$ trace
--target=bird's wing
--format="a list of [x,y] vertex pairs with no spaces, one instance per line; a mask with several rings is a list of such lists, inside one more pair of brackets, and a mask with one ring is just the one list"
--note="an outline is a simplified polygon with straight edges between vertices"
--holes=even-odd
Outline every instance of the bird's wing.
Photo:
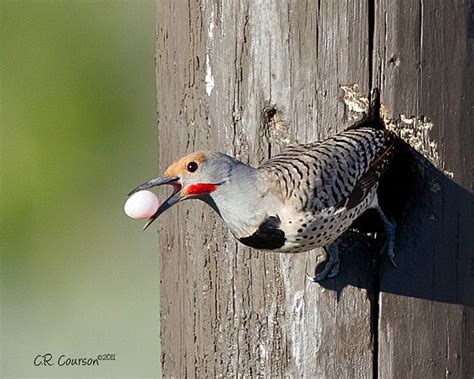
[[321,210],[331,207],[345,207],[349,209],[354,207],[361,202],[377,182],[381,174],[392,156],[395,142],[395,137],[391,132],[369,128],[360,128],[346,131],[320,142],[291,147],[264,163],[261,168],[271,174],[281,197],[289,201],[298,203],[301,210]]
[[339,204],[339,206],[344,205],[347,209],[351,209],[355,207],[359,204],[378,181],[380,177],[387,167],[394,154],[396,138],[393,133],[386,131],[384,136],[385,138],[382,145],[375,152],[375,154],[367,170],[358,179],[352,191],[347,200]]

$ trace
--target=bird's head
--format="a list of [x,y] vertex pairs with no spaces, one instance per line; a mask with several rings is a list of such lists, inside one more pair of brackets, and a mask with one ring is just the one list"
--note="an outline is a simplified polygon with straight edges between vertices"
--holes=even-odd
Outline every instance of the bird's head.
[[166,170],[163,176],[148,181],[138,186],[129,193],[127,197],[139,191],[162,185],[171,185],[174,190],[170,197],[162,203],[154,215],[150,217],[144,228],[145,229],[157,218],[168,209],[175,204],[185,199],[197,198],[209,202],[210,194],[218,190],[218,188],[227,182],[233,165],[241,163],[224,154],[213,152],[205,152],[201,151],[190,154],[179,159],[172,163]]

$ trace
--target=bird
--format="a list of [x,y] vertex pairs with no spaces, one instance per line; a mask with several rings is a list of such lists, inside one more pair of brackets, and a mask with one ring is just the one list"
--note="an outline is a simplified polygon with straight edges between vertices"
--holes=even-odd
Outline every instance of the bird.
[[252,167],[226,154],[212,151],[196,151],[171,163],[162,176],[148,181],[136,187],[128,195],[157,186],[170,185],[174,190],[170,197],[163,202],[146,224],[144,229],[168,209],[179,202],[190,199],[198,199],[205,202],[221,217],[237,240],[254,249],[285,253],[300,253],[322,247],[327,255],[323,270],[318,271],[318,264],[313,275],[305,274],[310,281],[317,282],[334,277],[339,273],[340,262],[337,238],[343,234],[359,216],[369,209],[375,209],[383,224],[386,237],[382,252],[386,252],[392,264],[396,267],[394,255],[396,222],[385,214],[379,203],[377,191],[380,178],[393,157],[396,139],[395,134],[380,126],[380,122],[370,118],[331,137],[313,143],[293,145],[266,161],[258,167]]

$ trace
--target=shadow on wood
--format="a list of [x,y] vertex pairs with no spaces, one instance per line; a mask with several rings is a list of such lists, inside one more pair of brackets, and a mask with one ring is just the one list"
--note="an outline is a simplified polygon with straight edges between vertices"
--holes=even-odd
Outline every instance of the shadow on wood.
[[[369,239],[361,233],[351,231],[342,236],[342,255],[341,272],[337,278],[320,283],[323,287],[339,292],[349,285],[365,288],[370,292],[373,284],[369,281],[362,283],[363,271],[372,269],[372,275],[365,275],[375,280],[380,280],[380,291],[393,294],[439,302],[464,305],[474,308],[474,293],[470,289],[474,288],[474,272],[473,237],[471,232],[474,198],[473,194],[460,186],[439,170],[428,160],[408,145],[402,142],[393,165],[384,177],[379,190],[382,207],[397,220],[396,261],[399,268],[393,268],[385,254],[377,258],[377,254],[383,244],[383,235],[375,241]],[[381,223],[375,213],[370,211],[352,225],[362,232],[382,232]]]

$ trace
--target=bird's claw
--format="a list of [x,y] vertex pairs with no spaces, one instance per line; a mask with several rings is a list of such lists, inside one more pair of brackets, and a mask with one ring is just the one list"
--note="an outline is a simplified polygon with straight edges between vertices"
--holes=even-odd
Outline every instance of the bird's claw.
[[394,267],[394,268],[398,268],[398,267],[394,258],[394,254],[390,255],[389,254],[389,258],[391,263]]
[[396,268],[398,268],[398,267],[395,260],[394,245],[394,235],[389,237],[387,234],[386,240],[384,244],[379,253],[381,255],[385,254],[386,253],[392,265]]
[[395,261],[395,255],[394,251],[395,243],[395,237],[396,237],[395,233],[397,226],[396,222],[392,217],[390,220],[385,216],[379,207],[378,211],[383,221],[386,235],[385,243],[380,251],[380,256],[386,252],[392,265],[396,268],[398,267]]
[[325,249],[329,257],[324,264],[324,268],[321,272],[317,272],[318,264],[315,269],[315,274],[316,275],[312,276],[306,273],[306,278],[312,282],[319,282],[325,279],[329,278],[333,278],[339,274],[340,264],[340,259],[337,251],[337,247],[333,245]]

